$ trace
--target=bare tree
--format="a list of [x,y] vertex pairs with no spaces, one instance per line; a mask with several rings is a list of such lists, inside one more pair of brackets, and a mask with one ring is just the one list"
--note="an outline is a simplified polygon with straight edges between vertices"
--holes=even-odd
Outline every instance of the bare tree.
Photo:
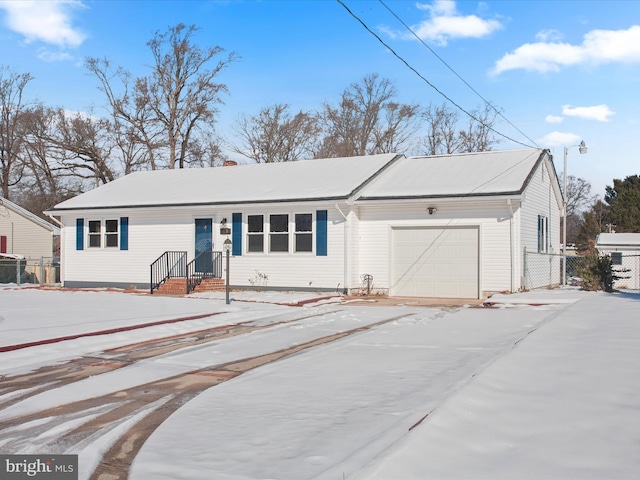
[[[597,195],[591,195],[591,184],[584,179],[569,175],[567,178],[567,193],[564,192],[567,203],[567,243],[575,243],[580,230],[583,219],[581,212],[592,207],[596,203]],[[563,184],[560,188],[563,189]]]
[[149,105],[150,99],[146,93],[147,89],[146,79],[132,80],[130,73],[120,67],[113,69],[108,59],[88,58],[85,63],[86,67],[93,73],[100,82],[100,89],[105,95],[109,104],[113,125],[114,141],[119,149],[124,173],[127,174],[135,170],[150,168],[154,170],[159,166],[158,158],[167,143],[166,136],[158,122],[154,121],[155,116]]
[[496,119],[497,113],[496,109],[490,104],[485,104],[483,108],[474,109],[471,113],[472,117],[469,117],[467,127],[459,132],[460,140],[460,145],[459,150],[462,152],[479,152],[492,150],[492,146],[498,142],[494,134],[492,129]]
[[[208,136],[217,114],[216,104],[222,103],[221,94],[227,91],[227,86],[214,80],[222,70],[237,57],[232,53],[209,68],[214,59],[224,51],[220,46],[202,48],[192,41],[198,27],[179,24],[163,32],[157,32],[147,44],[151,51],[154,62],[150,76],[133,79],[130,73],[121,67],[114,68],[107,59],[88,58],[85,64],[100,82],[100,89],[105,95],[110,107],[114,128],[113,133],[121,155],[125,173],[147,167],[154,169],[161,167],[161,158],[166,156],[168,168],[184,168],[189,161],[189,152],[194,150],[192,145],[198,133],[205,131]],[[199,159],[192,159],[192,163],[200,163]],[[201,144],[203,139],[196,139]]]
[[227,91],[226,85],[214,81],[219,72],[236,58],[233,52],[210,69],[205,67],[219,54],[224,50],[220,47],[201,48],[192,42],[192,37],[198,29],[193,25],[189,27],[180,24],[170,28],[164,33],[156,32],[155,37],[148,42],[155,62],[152,74],[146,82],[140,81],[137,86],[139,94],[149,99],[149,106],[155,114],[155,118],[164,128],[167,138],[169,153],[169,168],[184,168],[189,142],[196,126],[201,122],[212,122],[217,111],[214,105],[222,102],[220,94]]
[[389,148],[399,148],[408,140],[412,122],[416,120],[417,105],[401,105],[390,101],[396,96],[397,92],[392,82],[387,79],[379,79],[378,74],[368,74],[358,83],[353,83],[342,94],[336,107],[326,103],[323,108],[322,121],[324,126],[325,134],[315,157],[330,157],[353,156],[382,153],[389,153]]
[[438,106],[431,103],[422,111],[422,117],[426,124],[427,133],[424,142],[424,154],[429,155],[451,154],[458,151],[460,141],[457,130],[457,125],[459,117],[457,111],[448,108],[446,104]]
[[239,139],[239,144],[229,143],[233,151],[253,160],[257,163],[264,163],[285,162],[298,160],[306,156],[311,156],[312,147],[317,140],[320,130],[316,116],[312,113],[300,111],[296,114],[292,115],[287,104],[277,104],[261,109],[257,115],[249,117],[245,116],[240,117],[233,128]]
[[445,104],[438,106],[431,104],[422,111],[422,118],[426,124],[426,135],[423,142],[423,152],[427,155],[437,155],[470,152],[489,151],[497,141],[492,129],[497,115],[495,108],[489,104],[480,109],[473,110],[468,118],[465,128],[460,129],[460,116],[458,112]]
[[400,104],[395,102],[387,102],[383,107],[381,117],[374,131],[375,145],[375,153],[386,153],[399,152],[413,149],[414,138],[417,131],[417,122],[419,118],[419,105]]
[[23,124],[20,120],[25,108],[24,97],[24,90],[33,77],[27,73],[19,74],[11,71],[5,66],[0,66],[0,194],[7,199],[10,195],[10,188],[18,183],[22,177],[24,165],[21,158],[21,154],[24,138]]

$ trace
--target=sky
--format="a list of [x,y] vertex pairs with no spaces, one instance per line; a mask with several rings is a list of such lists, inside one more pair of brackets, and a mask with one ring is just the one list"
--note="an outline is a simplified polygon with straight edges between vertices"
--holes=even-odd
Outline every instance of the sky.
[[[278,103],[290,104],[292,111],[320,109],[324,102],[333,103],[349,85],[372,73],[391,80],[398,90],[397,102],[447,105],[457,110],[462,118],[488,100],[503,113],[494,127],[501,134],[496,149],[520,148],[524,145],[551,149],[562,182],[564,148],[568,146],[568,174],[590,181],[593,193],[602,197],[613,179],[639,174],[635,143],[640,117],[640,1],[592,0],[479,1],[329,0],[301,1],[178,1],[0,0],[0,64],[35,78],[28,86],[27,97],[74,111],[99,111],[106,105],[96,81],[83,66],[87,57],[105,58],[139,76],[148,75],[151,58],[146,42],[157,32],[179,23],[200,27],[195,39],[201,46],[218,46],[238,57],[217,77],[229,90],[220,106],[216,129],[222,137],[233,140],[233,126],[241,115],[256,115],[260,109]],[[576,146],[584,139],[589,151],[582,156]]]
[[[567,288],[491,296],[492,308],[427,308],[411,304],[385,305],[341,301],[340,297],[299,307],[283,305],[314,298],[310,293],[272,292],[234,292],[230,306],[216,293],[174,298],[101,291],[44,290],[6,286],[0,289],[0,347],[41,341],[40,345],[0,352],[0,377],[11,383],[12,376],[72,360],[74,374],[65,382],[42,377],[42,388],[0,389],[0,454],[77,453],[80,479],[88,479],[104,455],[132,426],[174,401],[170,390],[157,400],[144,402],[133,390],[163,381],[179,381],[196,372],[223,372],[245,359],[356,329],[355,333],[266,364],[206,389],[177,409],[150,434],[130,465],[129,478],[136,479],[353,479],[533,479],[636,478],[640,460],[636,450],[640,437],[638,350],[637,294],[610,294]],[[239,323],[256,329],[241,334],[131,358],[120,356],[116,347]],[[113,367],[84,376],[81,357]],[[74,334],[81,337],[55,343],[41,343],[45,339]],[[124,332],[89,335],[128,326],[143,327]],[[107,396],[78,409],[72,406],[98,396]],[[109,422],[96,422],[97,416],[112,414]],[[166,323],[177,316],[185,321]]]

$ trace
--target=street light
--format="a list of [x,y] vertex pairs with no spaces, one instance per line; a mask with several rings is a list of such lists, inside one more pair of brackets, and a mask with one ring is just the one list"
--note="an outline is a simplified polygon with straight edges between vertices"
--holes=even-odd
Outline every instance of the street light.
[[223,243],[223,248],[226,253],[226,268],[225,291],[225,296],[227,306],[230,302],[229,295],[229,277],[230,255],[232,244],[231,240],[228,237]]
[[564,147],[564,169],[563,178],[564,176],[563,185],[563,232],[563,267],[562,282],[563,286],[566,286],[566,275],[567,267],[566,258],[567,236],[567,164],[568,150],[573,147],[579,147],[579,154],[587,154],[587,147],[583,139],[580,144]]

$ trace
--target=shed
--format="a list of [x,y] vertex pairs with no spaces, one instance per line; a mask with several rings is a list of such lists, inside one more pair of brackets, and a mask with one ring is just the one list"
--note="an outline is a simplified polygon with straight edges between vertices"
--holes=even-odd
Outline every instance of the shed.
[[[62,224],[63,283],[67,286],[150,286],[150,265],[166,252],[183,252],[191,260],[203,252],[221,250],[224,239],[232,240],[231,283],[233,287],[353,292],[362,288],[364,279],[374,291],[395,296],[420,296],[482,298],[496,291],[520,291],[525,280],[525,251],[546,255],[559,252],[562,199],[551,155],[543,149],[520,149],[503,151],[408,158],[398,154],[306,160],[287,163],[241,165],[216,168],[136,172],[57,205],[48,213],[57,216]],[[559,263],[551,271],[551,283],[559,283]]]
[[624,290],[628,289],[635,290],[640,289],[640,233],[600,233],[596,239],[596,247],[600,253],[611,256],[612,265],[614,270],[620,278],[614,282],[615,289]]

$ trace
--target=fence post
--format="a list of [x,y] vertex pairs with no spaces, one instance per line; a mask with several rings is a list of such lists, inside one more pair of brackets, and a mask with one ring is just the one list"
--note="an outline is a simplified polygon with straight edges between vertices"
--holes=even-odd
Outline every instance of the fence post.
[[528,247],[524,246],[523,251],[523,265],[521,281],[522,286],[525,290],[529,289],[527,287],[527,248]]
[[16,282],[19,287],[20,285],[20,258],[16,258]]

